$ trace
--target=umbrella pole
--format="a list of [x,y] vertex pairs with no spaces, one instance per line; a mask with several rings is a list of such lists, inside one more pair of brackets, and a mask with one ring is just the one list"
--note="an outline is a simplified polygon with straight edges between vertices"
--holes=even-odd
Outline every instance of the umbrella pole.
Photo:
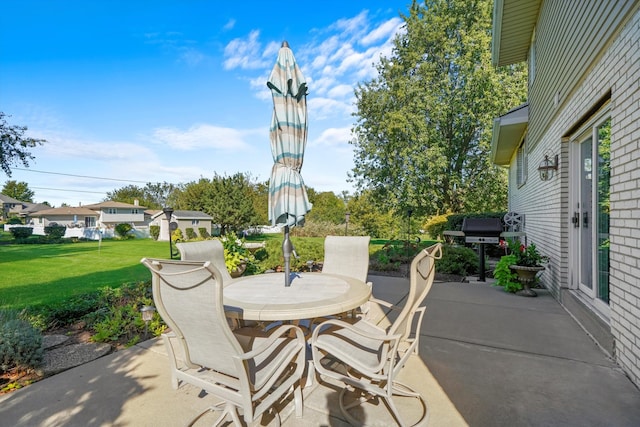
[[285,287],[290,287],[290,260],[293,249],[293,245],[289,238],[289,225],[285,225],[284,230],[284,238],[282,246],[285,266]]

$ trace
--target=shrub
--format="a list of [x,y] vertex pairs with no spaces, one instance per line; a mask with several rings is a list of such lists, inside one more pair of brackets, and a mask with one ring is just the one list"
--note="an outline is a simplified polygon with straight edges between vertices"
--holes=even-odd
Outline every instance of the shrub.
[[212,237],[211,236],[208,230],[204,227],[200,227],[199,229],[198,227],[198,232],[202,238],[206,239],[210,237]]
[[[302,271],[307,270],[307,261],[321,262],[324,258],[324,244],[322,240],[306,239],[299,239],[296,237],[290,237],[299,257],[297,259],[292,256],[290,262],[291,271]],[[282,251],[282,240],[270,239],[265,242],[266,247],[255,252],[255,263],[260,271],[274,270],[279,266],[284,268],[284,259]]]
[[32,324],[42,330],[66,326],[82,319],[86,316],[102,309],[101,291],[96,291],[88,293],[72,296],[59,303],[53,304],[34,306],[27,309],[27,317]]
[[14,225],[23,224],[23,223],[20,217],[14,216],[12,217],[11,217],[7,220],[7,224]]
[[0,309],[0,370],[4,372],[14,368],[23,369],[32,369],[36,368],[41,364],[43,356],[42,341],[42,337],[41,333],[25,320],[20,318],[19,314],[14,310]]
[[[328,235],[345,235],[345,224],[337,224],[326,221],[314,221],[306,220],[304,226],[300,227],[293,227],[292,232],[297,237],[324,237]],[[349,222],[348,231],[348,235],[367,235],[363,228]]]
[[172,241],[174,242],[178,242],[183,240],[183,236],[182,231],[180,228],[178,228],[172,232],[171,237]]
[[192,240],[197,238],[197,235],[193,228],[189,227],[185,229],[187,240]]
[[129,234],[133,227],[128,223],[120,223],[115,226],[115,232],[119,237],[123,239],[127,239],[133,237],[133,236]]
[[63,238],[65,234],[66,230],[66,226],[54,225],[48,225],[50,226],[45,226],[44,229],[45,234],[49,240],[58,240]]
[[31,227],[14,227],[10,229],[10,230],[15,240],[25,239],[31,236],[33,232],[33,228]]
[[493,275],[496,280],[493,286],[502,286],[506,292],[510,292],[513,293],[522,289],[522,286],[517,279],[517,274],[508,267],[516,263],[516,255],[510,254],[501,257],[494,270]]
[[478,257],[475,251],[469,248],[449,245],[444,245],[442,257],[436,264],[436,271],[440,273],[449,274],[455,274],[464,276],[478,273],[479,267],[479,262]]
[[160,226],[156,225],[151,225],[150,228],[150,234],[153,239],[157,241],[159,237],[160,231]]
[[[151,290],[148,281],[132,284],[124,284],[118,289],[104,288],[100,294],[100,305],[103,309],[86,317],[87,321],[96,333],[91,339],[96,342],[118,342],[128,346],[133,345],[140,341],[147,327],[142,319],[140,309],[145,305],[153,305]],[[151,334],[158,335],[164,330],[165,325],[156,311],[148,327]]]
[[444,214],[442,215],[437,215],[432,217],[426,222],[424,227],[429,235],[432,239],[443,239],[443,232],[447,230],[448,223],[447,218],[452,214]]

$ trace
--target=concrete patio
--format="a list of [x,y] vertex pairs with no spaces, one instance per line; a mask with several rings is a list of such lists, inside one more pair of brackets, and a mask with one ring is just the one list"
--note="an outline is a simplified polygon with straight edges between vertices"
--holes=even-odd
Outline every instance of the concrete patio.
[[[427,299],[427,312],[421,333],[420,356],[413,358],[402,373],[402,380],[423,393],[429,406],[429,426],[640,426],[640,392],[617,366],[546,291],[540,290],[538,298],[526,298],[508,294],[486,283],[436,283]],[[171,390],[166,355],[161,340],[151,340],[53,376],[0,398],[0,426],[180,426],[217,400],[193,387],[185,386],[176,391]],[[290,404],[282,412],[283,426],[347,426],[341,416],[336,401],[338,389],[322,384],[305,389],[304,418],[295,418]],[[408,289],[408,279],[371,275],[375,296],[394,302],[400,301]],[[384,405],[368,406],[362,416],[373,425],[391,425]],[[400,402],[402,413],[411,419],[416,408],[415,401]],[[212,419],[207,416],[195,425],[209,425]]]

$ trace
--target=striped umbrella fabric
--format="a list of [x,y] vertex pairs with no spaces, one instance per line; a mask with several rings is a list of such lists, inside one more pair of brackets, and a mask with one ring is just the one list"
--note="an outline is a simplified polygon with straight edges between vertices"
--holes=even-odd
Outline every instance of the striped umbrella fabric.
[[273,225],[282,224],[289,226],[303,224],[305,215],[311,210],[312,205],[309,201],[304,183],[300,171],[302,166],[307,137],[307,112],[306,97],[308,88],[304,77],[295,60],[293,53],[285,40],[279,51],[276,63],[268,80],[267,85],[271,91],[274,105],[270,129],[270,137],[272,154],[274,163],[270,177],[269,198],[269,219]]

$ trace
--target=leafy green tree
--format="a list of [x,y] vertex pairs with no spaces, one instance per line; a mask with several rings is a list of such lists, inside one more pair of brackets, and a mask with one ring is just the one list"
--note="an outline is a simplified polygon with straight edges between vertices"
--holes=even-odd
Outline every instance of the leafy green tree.
[[307,219],[311,221],[323,221],[330,222],[334,224],[343,224],[345,220],[346,205],[342,199],[332,192],[322,192],[318,193],[308,188],[309,201],[314,205],[312,209],[307,216]]
[[11,125],[5,120],[6,114],[0,111],[0,166],[7,176],[11,177],[11,166],[15,164],[21,164],[28,168],[29,160],[35,159],[28,149],[33,148],[47,141],[43,139],[29,138],[24,135],[28,127]]
[[33,199],[35,192],[31,190],[26,182],[18,182],[15,180],[6,181],[1,193],[5,195],[24,202],[28,202],[33,203]]
[[254,188],[247,175],[241,173],[237,173],[231,176],[222,176],[215,174],[212,180],[212,192],[209,199],[208,212],[213,218],[213,223],[220,224],[224,233],[231,231],[239,232],[251,225],[255,225],[257,221],[253,200]]
[[401,216],[393,209],[384,208],[381,204],[377,203],[374,198],[371,191],[366,190],[350,198],[348,205],[348,209],[350,213],[350,224],[364,229],[369,236],[380,238],[396,238],[401,236]]
[[506,173],[490,163],[490,142],[493,119],[526,99],[526,70],[523,64],[495,70],[490,59],[492,0],[467,1],[428,0],[423,3],[413,2],[408,15],[404,17],[406,31],[396,36],[392,56],[382,59],[378,67],[378,77],[356,88],[357,121],[354,129],[355,163],[353,177],[359,189],[371,189],[376,201],[399,211],[407,211],[411,206],[416,216],[450,212],[499,210],[506,207]]
[[134,204],[134,200],[138,200],[141,206],[149,207],[146,200],[144,196],[144,192],[143,188],[133,185],[127,185],[127,186],[117,189],[111,192],[106,193],[105,201],[116,201],[124,203]]
[[255,218],[255,225],[262,225],[269,224],[268,213],[269,185],[269,180],[261,183],[253,183],[252,202],[254,209],[256,217]]
[[172,199],[174,209],[194,210],[204,212],[212,216],[214,224],[220,224],[223,234],[232,231],[240,231],[251,225],[255,225],[257,220],[253,199],[255,192],[254,187],[247,174],[237,173],[231,176],[222,176],[215,174],[211,181],[205,178],[182,185],[175,192]]
[[147,183],[145,187],[141,187],[134,185],[129,185],[107,193],[105,200],[110,200],[133,204],[136,199],[140,205],[150,209],[160,209],[165,206],[170,194],[176,189],[175,185],[164,182],[165,183]]

